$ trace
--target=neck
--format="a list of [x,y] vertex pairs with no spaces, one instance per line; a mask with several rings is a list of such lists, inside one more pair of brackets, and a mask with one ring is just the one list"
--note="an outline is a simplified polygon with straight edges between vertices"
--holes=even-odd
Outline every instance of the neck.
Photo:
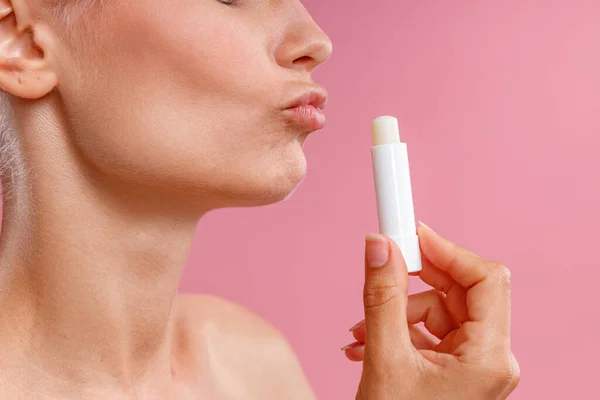
[[[36,156],[40,163],[28,177],[27,188],[33,195],[28,197],[27,206],[14,207],[17,212],[5,215],[1,240],[2,255],[0,265],[6,276],[0,289],[0,337],[8,349],[17,349],[22,353],[14,356],[56,378],[73,382],[105,384],[111,382],[128,387],[140,376],[161,368],[169,377],[175,302],[180,276],[188,256],[199,216],[172,213],[145,194],[137,205],[135,197],[124,199],[116,187],[101,186],[71,163],[62,164]],[[46,154],[71,155],[65,143],[52,143],[56,148]],[[34,126],[25,126],[21,129],[39,129]]]

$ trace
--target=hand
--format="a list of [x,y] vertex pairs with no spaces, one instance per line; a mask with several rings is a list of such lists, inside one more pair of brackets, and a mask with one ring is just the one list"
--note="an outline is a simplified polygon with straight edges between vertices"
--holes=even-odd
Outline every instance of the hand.
[[[423,256],[423,270],[418,274],[422,280],[435,289],[408,296],[408,274],[400,250],[392,240],[378,235],[369,235],[366,242],[364,302],[365,320],[352,329],[356,342],[344,348],[346,356],[353,361],[365,361],[356,400],[441,399],[505,399],[516,387],[519,381],[520,369],[510,347],[510,273],[506,267],[484,259],[453,244],[423,224],[418,230]],[[424,326],[433,336],[427,334],[412,325],[424,321]]]

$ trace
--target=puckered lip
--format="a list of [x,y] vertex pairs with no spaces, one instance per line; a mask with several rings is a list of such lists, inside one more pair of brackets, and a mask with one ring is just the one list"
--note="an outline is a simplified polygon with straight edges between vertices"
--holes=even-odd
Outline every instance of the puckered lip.
[[309,89],[303,91],[299,94],[293,97],[291,101],[287,103],[284,109],[292,109],[305,106],[311,106],[317,109],[322,110],[324,109],[327,102],[327,95],[326,91],[322,87],[314,86]]

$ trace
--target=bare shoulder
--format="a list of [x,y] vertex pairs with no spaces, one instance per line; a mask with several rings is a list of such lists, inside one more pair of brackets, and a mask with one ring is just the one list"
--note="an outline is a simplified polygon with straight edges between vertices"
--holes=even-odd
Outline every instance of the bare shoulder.
[[273,341],[283,341],[287,345],[285,338],[281,332],[272,325],[245,307],[241,305],[225,299],[207,295],[200,295],[180,294],[178,297],[178,316],[183,319],[192,324],[195,329],[205,330],[211,328],[230,331],[231,335],[243,334],[246,336],[252,336],[255,340],[266,339]]
[[296,354],[284,336],[277,328],[243,306],[224,299],[211,296],[187,295],[178,295],[178,325],[193,333],[194,338],[210,353],[211,360],[221,366],[226,365],[229,372],[245,382],[245,391],[252,390],[248,385],[252,385],[259,396],[267,392],[272,393],[273,398],[299,399],[306,400],[315,399]]

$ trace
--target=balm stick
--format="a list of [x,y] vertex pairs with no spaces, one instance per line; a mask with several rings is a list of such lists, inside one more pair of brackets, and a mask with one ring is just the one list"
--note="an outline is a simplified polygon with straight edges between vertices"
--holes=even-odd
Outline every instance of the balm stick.
[[395,241],[402,253],[409,272],[417,272],[422,269],[419,242],[416,232],[416,228],[407,149],[407,145],[400,142],[398,123],[396,118],[389,116],[382,116],[372,121],[372,133],[373,137],[372,158],[380,233],[390,237]]

